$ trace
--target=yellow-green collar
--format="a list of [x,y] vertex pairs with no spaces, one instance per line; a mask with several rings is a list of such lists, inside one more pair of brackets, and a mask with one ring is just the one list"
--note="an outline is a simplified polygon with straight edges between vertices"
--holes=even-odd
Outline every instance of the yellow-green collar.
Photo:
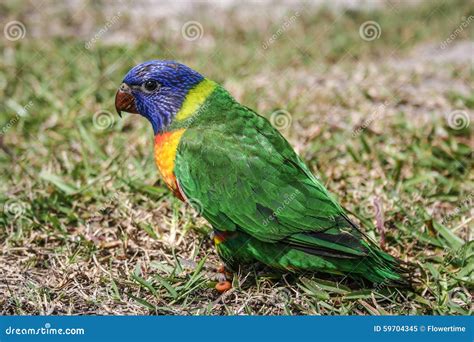
[[194,114],[202,105],[205,102],[209,95],[213,92],[217,85],[216,83],[208,79],[204,79],[190,90],[186,96],[182,106],[175,116],[175,120],[180,121],[185,120]]

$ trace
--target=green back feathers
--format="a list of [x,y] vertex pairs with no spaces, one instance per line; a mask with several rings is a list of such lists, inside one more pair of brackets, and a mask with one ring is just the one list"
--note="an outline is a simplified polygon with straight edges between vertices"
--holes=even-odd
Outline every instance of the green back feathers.
[[[179,144],[175,164],[175,173],[181,188],[187,197],[199,202],[203,209],[203,215],[218,231],[241,232],[247,246],[234,247],[234,254],[239,248],[240,259],[255,259],[271,265],[289,269],[329,270],[333,272],[354,272],[375,281],[383,278],[398,279],[393,259],[369,243],[353,223],[349,221],[340,205],[332,198],[324,187],[311,173],[282,135],[264,118],[236,102],[222,87],[218,86],[203,104],[197,114],[188,118],[186,129]],[[229,242],[227,248],[236,242]]]

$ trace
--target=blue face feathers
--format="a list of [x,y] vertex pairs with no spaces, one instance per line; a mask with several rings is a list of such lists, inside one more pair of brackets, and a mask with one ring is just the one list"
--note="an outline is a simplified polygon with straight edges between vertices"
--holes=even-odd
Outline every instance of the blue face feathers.
[[153,60],[138,65],[132,68],[125,77],[123,82],[130,86],[132,94],[134,97],[137,111],[151,122],[155,134],[163,131],[171,122],[174,117],[181,107],[189,90],[191,89],[203,80],[203,76],[186,66],[175,61],[157,60]]

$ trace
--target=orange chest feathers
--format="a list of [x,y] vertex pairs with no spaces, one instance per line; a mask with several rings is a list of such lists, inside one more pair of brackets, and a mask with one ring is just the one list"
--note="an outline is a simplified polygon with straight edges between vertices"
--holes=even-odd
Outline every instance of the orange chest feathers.
[[178,145],[185,129],[181,129],[175,131],[159,134],[155,136],[155,150],[154,155],[156,164],[161,175],[168,188],[175,194],[175,196],[184,201],[184,197],[179,188],[174,172],[175,162]]

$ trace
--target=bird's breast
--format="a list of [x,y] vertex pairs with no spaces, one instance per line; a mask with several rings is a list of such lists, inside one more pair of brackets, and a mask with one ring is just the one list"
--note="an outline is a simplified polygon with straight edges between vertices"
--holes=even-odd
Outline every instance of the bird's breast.
[[155,151],[154,155],[156,164],[161,175],[168,188],[180,199],[184,201],[184,195],[181,191],[174,173],[175,162],[178,146],[185,129],[180,129],[155,135]]

